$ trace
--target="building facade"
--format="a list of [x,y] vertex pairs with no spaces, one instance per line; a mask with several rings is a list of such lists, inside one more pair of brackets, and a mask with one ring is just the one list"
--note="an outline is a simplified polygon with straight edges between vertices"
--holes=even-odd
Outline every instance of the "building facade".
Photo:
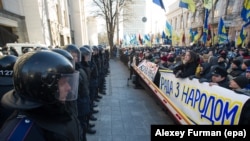
[[78,46],[82,46],[86,44],[88,44],[89,41],[87,31],[87,19],[85,15],[85,9],[84,4],[85,6],[84,0],[68,0],[69,6],[69,16],[71,28],[72,43],[76,44]]
[[[244,22],[243,22],[240,14],[243,6],[243,0],[217,0],[213,7],[214,11],[212,9],[209,15],[208,23],[211,28],[211,32],[214,34],[211,36],[216,36],[218,33],[218,27],[219,19],[222,18],[226,27],[227,32],[229,41],[236,41],[236,39],[239,33]],[[177,1],[168,7],[170,11],[165,15],[167,15],[167,19],[170,23],[172,26],[174,31],[176,31],[179,35],[181,39],[182,33],[185,33],[185,37],[187,37],[184,44],[181,40],[176,44],[181,45],[189,45],[191,42],[189,36],[189,30],[191,29],[198,32],[198,34],[200,34],[204,31],[202,31],[204,23],[204,14],[205,12],[202,1],[195,0],[196,4],[196,11],[193,13],[188,10],[184,8],[180,8],[179,5],[179,1]],[[249,40],[249,36],[245,41],[246,42],[250,41]],[[248,27],[247,32],[249,32],[249,28]]]
[[[63,46],[67,44],[73,43],[79,46],[88,43],[87,34],[87,30],[86,20],[84,12],[84,0],[53,0],[55,1],[46,0],[0,0],[0,46],[3,46],[7,43],[16,42],[23,43],[27,42],[34,43],[38,43],[45,44],[49,46]],[[8,38],[5,37],[9,34]]]
[[87,28],[88,26],[87,30],[89,42],[87,43],[92,46],[94,45],[98,45],[98,28],[97,21],[96,17],[90,16],[88,17],[87,18]]

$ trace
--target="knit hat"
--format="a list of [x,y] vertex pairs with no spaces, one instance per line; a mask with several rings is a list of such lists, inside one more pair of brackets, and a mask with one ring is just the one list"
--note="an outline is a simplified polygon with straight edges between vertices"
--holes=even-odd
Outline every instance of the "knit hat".
[[247,67],[250,67],[250,60],[245,60],[244,63]]
[[238,59],[236,59],[231,62],[236,65],[238,67],[240,67],[241,63],[242,62]]
[[221,77],[225,77],[229,74],[227,72],[224,68],[218,67],[216,67],[212,73],[212,75],[220,75]]
[[236,82],[239,86],[240,88],[244,88],[248,85],[249,81],[245,76],[239,76],[233,79],[232,80]]

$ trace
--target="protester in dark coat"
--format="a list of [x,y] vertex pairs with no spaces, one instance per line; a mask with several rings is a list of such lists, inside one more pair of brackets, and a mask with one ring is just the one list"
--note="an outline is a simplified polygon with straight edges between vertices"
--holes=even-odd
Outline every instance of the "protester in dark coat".
[[226,70],[224,70],[226,69],[221,67],[217,67],[213,70],[212,75],[212,77],[210,82],[209,83],[210,86],[216,85],[226,88],[230,89],[229,88],[229,80],[227,76],[228,74]]
[[182,60],[182,64],[178,65],[180,66],[175,67],[173,71],[176,77],[179,78],[185,78],[190,76],[195,75],[196,68],[198,65],[198,58],[196,53],[192,51],[188,51],[185,53],[184,60]]

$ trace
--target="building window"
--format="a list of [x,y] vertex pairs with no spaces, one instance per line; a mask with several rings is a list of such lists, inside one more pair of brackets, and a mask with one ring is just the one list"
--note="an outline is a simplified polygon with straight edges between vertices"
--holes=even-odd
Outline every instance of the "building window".
[[58,5],[56,5],[56,9],[58,21],[58,23],[62,24],[61,20],[60,9]]
[[62,46],[66,45],[64,43],[64,36],[62,35],[60,35],[60,45]]
[[0,9],[4,9],[3,8],[2,0],[0,0]]
[[67,37],[67,43],[70,44],[70,37]]
[[65,16],[64,21],[65,27],[69,27],[68,23],[68,19],[67,16],[68,18],[66,11],[64,9],[64,18]]

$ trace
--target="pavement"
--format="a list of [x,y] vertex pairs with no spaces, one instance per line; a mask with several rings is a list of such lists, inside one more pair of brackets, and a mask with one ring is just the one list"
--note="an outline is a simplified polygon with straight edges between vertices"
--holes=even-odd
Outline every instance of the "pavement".
[[173,125],[175,124],[173,120],[163,109],[156,101],[149,92],[144,89],[134,89],[132,81],[127,82],[129,75],[129,68],[118,59],[110,59],[110,74],[106,78],[107,95],[101,95],[104,97],[97,103],[99,112],[94,115],[97,119],[97,121],[90,121],[96,125],[92,128],[97,131],[95,135],[87,134],[87,141],[150,141],[150,131],[151,125]]

